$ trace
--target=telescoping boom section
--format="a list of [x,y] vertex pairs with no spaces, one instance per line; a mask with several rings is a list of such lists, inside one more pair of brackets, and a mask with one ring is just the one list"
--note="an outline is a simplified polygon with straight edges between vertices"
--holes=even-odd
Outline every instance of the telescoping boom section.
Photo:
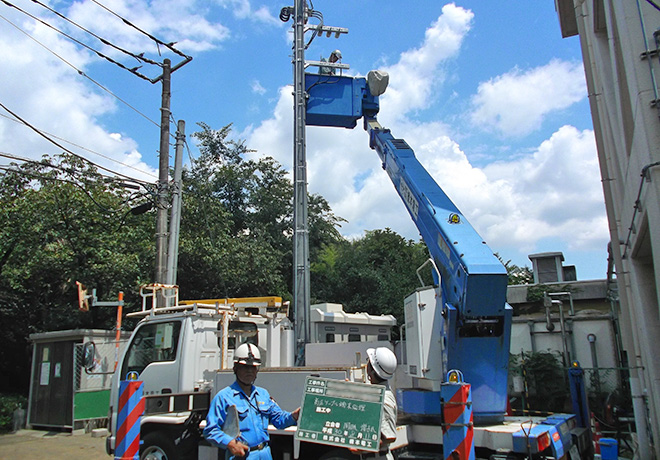
[[[434,309],[430,316],[433,326],[428,338],[419,338],[418,344],[407,343],[409,374],[418,379],[423,392],[399,390],[399,401],[404,411],[417,415],[435,417],[440,384],[449,369],[461,370],[466,382],[471,384],[475,422],[482,423],[501,420],[506,410],[508,366],[512,308],[506,303],[507,275],[505,268],[467,220],[419,161],[405,140],[395,138],[388,129],[383,128],[376,119],[379,108],[378,96],[384,91],[383,79],[387,79],[386,74],[371,72],[367,78],[306,74],[307,106],[306,123],[310,125],[352,128],[363,117],[365,130],[369,133],[369,146],[379,154],[381,162],[428,248],[431,257],[435,282],[438,286],[433,305],[421,301],[411,307],[406,305],[406,328],[415,323],[414,316],[421,310]],[[409,355],[415,348],[423,357],[421,366]],[[414,414],[421,407],[430,408],[424,413]],[[413,335],[417,338],[420,332],[416,330]],[[407,331],[409,343],[411,334]]]

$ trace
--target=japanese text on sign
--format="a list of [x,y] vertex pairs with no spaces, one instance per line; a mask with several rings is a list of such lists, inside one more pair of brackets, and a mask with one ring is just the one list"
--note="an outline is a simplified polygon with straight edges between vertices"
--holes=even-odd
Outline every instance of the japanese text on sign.
[[312,377],[307,377],[301,413],[296,434],[298,440],[347,447],[352,447],[377,452],[379,447],[381,412],[384,395],[384,387],[377,385],[372,385]]

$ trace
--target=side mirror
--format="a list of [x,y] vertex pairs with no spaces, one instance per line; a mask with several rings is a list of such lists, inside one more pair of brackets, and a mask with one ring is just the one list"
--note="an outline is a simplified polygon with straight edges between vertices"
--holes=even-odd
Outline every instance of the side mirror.
[[86,342],[83,346],[83,361],[82,359],[83,366],[87,371],[91,371],[95,364],[94,358],[96,354],[95,343],[90,341],[91,342]]

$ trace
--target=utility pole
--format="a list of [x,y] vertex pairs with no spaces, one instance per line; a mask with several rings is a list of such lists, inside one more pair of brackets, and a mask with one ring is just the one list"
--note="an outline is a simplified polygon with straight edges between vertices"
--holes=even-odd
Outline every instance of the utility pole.
[[[306,144],[306,106],[307,94],[305,90],[305,70],[307,66],[325,66],[335,69],[349,69],[347,64],[313,61],[305,62],[305,50],[311,43],[314,37],[324,34],[338,38],[340,34],[347,33],[349,29],[325,26],[320,13],[307,7],[307,0],[295,0],[293,8],[287,7],[283,8],[279,18],[286,23],[293,14],[294,42],[293,48],[294,84],[294,123],[293,174],[294,188],[293,221],[293,304],[295,320],[296,355],[295,362],[299,367],[305,364],[304,348],[306,343],[310,343],[310,273],[307,182]],[[306,24],[310,16],[321,20],[320,24],[314,26]],[[313,38],[305,45],[305,31],[313,31]]]
[[310,337],[310,325],[308,316],[310,308],[310,296],[308,212],[306,161],[306,108],[304,80],[305,66],[305,58],[304,33],[306,0],[295,0],[294,7],[294,151],[293,176],[294,184],[293,239],[293,295],[295,316],[296,360],[296,365],[304,365],[304,348]]
[[183,149],[185,138],[185,121],[179,120],[177,124],[175,151],[175,157],[174,178],[172,192],[172,206],[170,222],[169,247],[167,257],[167,271],[166,284],[171,285],[176,285],[178,260],[179,236],[182,202],[182,167]]
[[163,62],[161,115],[160,138],[159,163],[159,173],[157,199],[156,246],[156,268],[154,280],[156,284],[165,284],[167,273],[167,265],[168,217],[169,161],[169,139],[170,133],[169,129],[171,92],[171,61],[165,58]]

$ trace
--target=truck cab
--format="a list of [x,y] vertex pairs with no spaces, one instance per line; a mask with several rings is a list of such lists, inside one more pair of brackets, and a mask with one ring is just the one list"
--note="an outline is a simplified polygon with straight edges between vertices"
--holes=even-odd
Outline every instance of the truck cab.
[[[287,316],[287,305],[278,297],[239,298],[178,301],[177,286],[150,285],[141,287],[142,310],[126,315],[142,318],[133,332],[113,378],[109,416],[110,435],[105,443],[108,454],[114,453],[118,419],[119,383],[123,381],[141,381],[143,397],[151,397],[197,393],[210,397],[217,371],[231,369],[234,351],[238,344],[248,341],[258,346],[262,352],[266,366],[291,366],[293,361],[293,330]],[[177,447],[188,434],[190,411],[167,411],[155,416],[144,416],[141,425],[141,437],[145,443],[150,432],[164,431]],[[166,306],[157,306],[159,297],[164,300]]]
[[[288,317],[288,305],[279,297],[257,297],[179,301],[176,286],[148,285],[141,288],[142,310],[126,315],[141,318],[130,338],[113,379],[109,420],[110,434],[105,442],[108,455],[115,452],[119,420],[118,409],[120,381],[141,381],[146,410],[140,421],[141,458],[153,451],[157,458],[196,458],[199,441],[214,459],[218,450],[204,445],[200,435],[210,400],[221,389],[233,382],[233,352],[241,343],[250,342],[259,348],[263,362],[258,384],[265,386],[283,408],[291,410],[299,406],[304,379],[308,374],[322,375],[329,378],[364,381],[363,369],[367,348],[377,346],[391,346],[391,329],[396,326],[396,319],[390,315],[372,315],[365,313],[346,313],[341,304],[320,304],[312,306],[313,342],[306,345],[307,367],[294,367],[295,344],[293,326]],[[284,438],[289,450],[293,432],[273,433]],[[158,306],[158,297],[165,299],[165,306]]]

